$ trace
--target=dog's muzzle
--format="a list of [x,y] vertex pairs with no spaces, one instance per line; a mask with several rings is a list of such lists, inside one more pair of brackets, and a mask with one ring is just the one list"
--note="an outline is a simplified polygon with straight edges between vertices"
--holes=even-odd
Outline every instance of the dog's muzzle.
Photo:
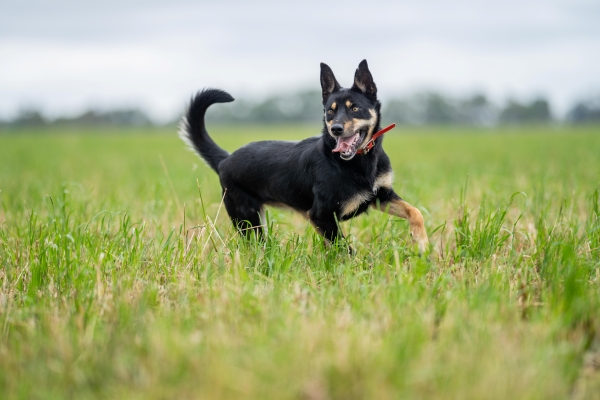
[[[362,130],[358,130],[352,135],[348,137],[343,137],[339,136],[336,140],[336,145],[332,152],[340,152],[340,157],[344,160],[349,160],[353,158],[356,154],[360,146],[364,140],[366,135],[366,131]],[[333,125],[332,127],[332,134],[333,132]]]

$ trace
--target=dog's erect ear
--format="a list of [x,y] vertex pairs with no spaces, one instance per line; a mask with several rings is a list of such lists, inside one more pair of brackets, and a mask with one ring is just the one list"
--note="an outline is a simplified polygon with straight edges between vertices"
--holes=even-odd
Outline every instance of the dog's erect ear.
[[321,70],[320,79],[322,88],[323,104],[324,104],[329,96],[340,89],[340,86],[335,77],[332,70],[328,65],[322,63],[320,64]]
[[354,79],[354,83],[351,89],[354,90],[358,90],[365,94],[370,100],[377,101],[377,88],[373,80],[373,78],[368,68],[367,61],[363,60],[359,65],[356,71]]

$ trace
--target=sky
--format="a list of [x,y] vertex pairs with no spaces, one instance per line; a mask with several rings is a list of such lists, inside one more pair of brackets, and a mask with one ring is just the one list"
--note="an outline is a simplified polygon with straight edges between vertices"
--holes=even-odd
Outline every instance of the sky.
[[139,106],[155,121],[168,121],[180,114],[192,93],[204,87],[219,87],[238,97],[260,98],[274,93],[291,94],[300,90],[319,89],[319,62],[325,62],[332,68],[342,87],[350,86],[356,66],[366,58],[382,99],[407,95],[422,90],[437,90],[452,96],[464,96],[481,92],[500,104],[512,99],[527,101],[539,96],[547,96],[558,114],[564,114],[575,101],[600,92],[600,1],[567,0],[555,1],[502,0],[478,1],[295,1],[140,1],[136,0],[70,1],[0,0],[0,119],[11,118],[24,108],[38,108],[51,117],[76,115],[91,108],[106,110]]

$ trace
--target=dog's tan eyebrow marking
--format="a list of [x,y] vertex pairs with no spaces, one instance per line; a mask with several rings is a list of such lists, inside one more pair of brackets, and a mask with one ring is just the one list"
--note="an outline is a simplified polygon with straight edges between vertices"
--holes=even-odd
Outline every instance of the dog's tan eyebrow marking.
[[344,217],[352,214],[358,209],[360,205],[372,199],[373,195],[372,193],[366,191],[360,192],[356,194],[352,197],[344,202],[342,208],[341,216]]
[[337,104],[338,103],[334,102],[331,104],[331,109],[334,110],[336,110]]
[[379,175],[376,179],[373,186],[373,191],[375,192],[380,188],[384,187],[382,188],[392,189],[393,185],[394,177],[393,171],[388,171]]
[[348,100],[346,101],[346,105],[349,109],[352,105],[352,104],[350,100]]

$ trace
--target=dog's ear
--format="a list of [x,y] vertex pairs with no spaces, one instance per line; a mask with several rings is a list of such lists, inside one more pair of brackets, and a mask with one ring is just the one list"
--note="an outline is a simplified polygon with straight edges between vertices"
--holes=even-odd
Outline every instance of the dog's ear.
[[332,70],[327,64],[321,63],[320,65],[321,69],[320,78],[322,89],[323,103],[324,105],[327,99],[332,93],[336,92],[341,88],[335,77]]
[[354,79],[354,83],[351,89],[360,91],[371,100],[376,101],[377,99],[377,88],[373,80],[373,78],[368,68],[367,61],[363,60],[359,65],[356,71]]

